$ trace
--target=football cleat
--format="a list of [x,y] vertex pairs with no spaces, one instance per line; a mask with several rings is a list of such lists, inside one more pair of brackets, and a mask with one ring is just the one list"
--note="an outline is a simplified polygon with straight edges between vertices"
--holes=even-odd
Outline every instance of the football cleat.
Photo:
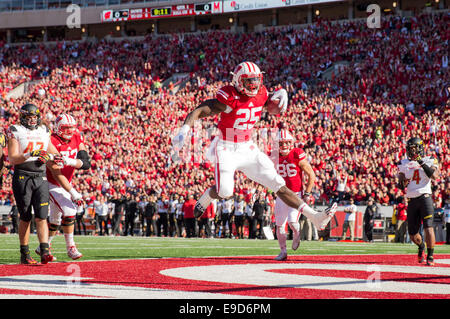
[[[51,254],[51,246],[50,244],[48,256],[49,260],[46,262],[51,262],[56,261],[56,257]],[[38,246],[35,251],[36,254],[42,257],[41,254],[40,250],[40,246]]]
[[197,218],[201,217],[205,211],[206,209],[198,202],[197,202],[194,209],[194,217]]
[[67,255],[73,260],[75,260],[80,259],[83,255],[77,250],[76,246],[70,246],[67,251]]
[[299,231],[297,235],[294,235],[292,244],[292,248],[294,251],[297,250],[300,244],[301,240],[300,241],[301,237],[301,233]]
[[418,256],[418,263],[422,263],[425,262],[426,258],[426,256],[424,250],[421,250],[419,247]]
[[335,214],[337,209],[337,203],[333,203],[333,205],[325,209],[323,212],[325,215],[325,217],[320,224],[319,229],[320,230],[326,229],[325,228],[331,219]]
[[426,265],[429,266],[433,266],[435,265],[434,260],[434,258],[432,257],[428,257],[426,261]]
[[48,264],[46,263],[50,262],[54,261],[54,256],[49,253],[43,253],[45,254],[41,254],[41,264]]
[[278,261],[283,261],[287,260],[287,252],[280,252],[280,253],[277,257],[273,258]]
[[36,261],[31,257],[29,253],[26,254],[22,253],[21,253],[20,264],[28,264],[26,265],[33,264],[37,264],[37,261]]

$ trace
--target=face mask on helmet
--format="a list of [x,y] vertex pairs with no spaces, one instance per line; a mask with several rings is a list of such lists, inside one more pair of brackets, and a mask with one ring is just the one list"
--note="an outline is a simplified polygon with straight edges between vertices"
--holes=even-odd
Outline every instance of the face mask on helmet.
[[262,77],[260,76],[250,76],[248,77],[242,77],[242,87],[244,92],[243,93],[249,96],[255,96],[258,94],[262,81]]
[[414,160],[419,156],[423,156],[424,150],[423,152],[423,147],[422,147],[419,145],[408,145],[407,148],[407,155],[409,160]]
[[32,104],[27,104],[23,106],[22,107],[20,111],[20,117],[19,117],[21,125],[29,129],[34,129],[38,127],[41,123],[41,118],[39,109],[34,105]]
[[251,62],[241,62],[231,74],[234,76],[232,82],[235,87],[237,91],[246,96],[253,97],[257,95],[261,87],[263,79],[263,75],[261,71],[257,65]]
[[23,116],[21,121],[24,126],[30,129],[32,129],[36,128],[39,122],[38,116],[36,115],[25,115]]
[[285,141],[279,141],[279,151],[282,156],[284,156],[288,155],[292,147],[292,145],[290,141],[283,140]]
[[73,136],[76,130],[75,126],[69,125],[62,125],[58,130],[58,135],[68,140],[70,140]]

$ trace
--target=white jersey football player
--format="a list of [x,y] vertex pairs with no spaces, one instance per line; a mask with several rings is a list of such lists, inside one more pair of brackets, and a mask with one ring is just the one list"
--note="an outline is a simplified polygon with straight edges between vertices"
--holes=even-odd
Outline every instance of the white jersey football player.
[[21,264],[34,264],[37,262],[30,256],[29,249],[30,224],[32,217],[32,209],[34,214],[38,238],[42,252],[41,257],[41,263],[45,264],[54,259],[49,250],[47,218],[48,217],[49,195],[48,183],[46,175],[46,164],[50,165],[49,161],[53,161],[54,154],[58,154],[50,139],[50,132],[48,128],[41,123],[41,114],[37,106],[28,103],[22,106],[20,112],[19,124],[11,125],[7,131],[8,139],[8,154],[9,162],[14,166],[14,174],[12,183],[12,187],[14,195],[20,215],[19,226],[19,233]]
[[220,114],[220,119],[218,123],[220,134],[219,138],[213,143],[209,153],[214,154],[215,170],[215,186],[211,187],[205,191],[196,204],[194,213],[196,217],[201,216],[213,199],[228,198],[233,195],[234,185],[234,176],[236,171],[241,171],[250,179],[259,183],[271,190],[289,206],[315,217],[325,224],[329,222],[337,207],[336,203],[322,212],[317,212],[310,207],[296,194],[287,187],[285,181],[277,172],[272,161],[252,140],[253,128],[260,119],[263,108],[267,108],[274,101],[279,100],[278,105],[282,113],[287,108],[288,102],[287,90],[283,89],[270,93],[263,84],[263,75],[259,67],[251,62],[242,62],[235,69],[233,73],[232,84],[224,86],[217,91],[216,98],[205,101],[188,114],[180,131],[172,140],[174,150],[179,151],[184,144],[194,123],[199,119]]
[[423,224],[427,249],[426,265],[434,266],[433,252],[434,254],[435,237],[433,225],[433,221],[434,207],[432,197],[431,180],[436,178],[439,174],[439,170],[437,160],[429,156],[424,157],[424,152],[423,141],[419,138],[412,138],[407,141],[406,150],[408,158],[401,161],[398,167],[399,171],[399,184],[400,188],[406,187],[406,196],[408,200],[407,214],[408,232],[412,241],[418,246],[418,262],[422,264],[425,260],[425,252],[424,254],[425,245],[419,231],[421,224]]

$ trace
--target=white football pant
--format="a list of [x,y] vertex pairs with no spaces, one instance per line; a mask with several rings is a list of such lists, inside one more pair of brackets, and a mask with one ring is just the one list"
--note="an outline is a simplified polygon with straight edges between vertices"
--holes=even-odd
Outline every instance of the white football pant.
[[50,203],[49,223],[59,225],[61,224],[62,217],[74,217],[77,211],[77,207],[72,201],[70,193],[63,189],[62,187],[49,183]]
[[[279,197],[277,197],[274,208],[275,220],[277,226],[282,226],[286,224],[286,222],[290,223],[294,223],[299,221],[300,215],[301,214],[299,210],[295,208],[293,208],[289,206]],[[299,193],[295,193],[300,197],[301,196],[301,192],[297,192]]]
[[256,144],[251,141],[239,143],[228,142],[220,139],[211,151],[214,152],[216,190],[218,194],[221,198],[227,198],[233,195],[235,181],[234,180],[235,171],[239,171],[243,173],[250,179],[266,187],[276,193],[285,183],[284,179],[277,173],[274,164],[264,152],[260,151]]

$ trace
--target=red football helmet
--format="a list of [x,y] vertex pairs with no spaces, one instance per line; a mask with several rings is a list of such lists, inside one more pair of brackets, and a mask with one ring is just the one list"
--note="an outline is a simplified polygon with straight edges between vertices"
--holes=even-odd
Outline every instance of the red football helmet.
[[57,135],[67,140],[70,140],[73,136],[76,131],[76,128],[77,124],[75,120],[71,115],[66,114],[62,114],[57,117],[56,122],[56,129],[55,131]]
[[242,62],[235,68],[234,72],[230,72],[233,76],[232,83],[237,90],[242,94],[252,97],[257,95],[261,87],[263,80],[263,75],[259,67],[255,64],[251,62]]
[[278,133],[279,151],[282,156],[284,156],[288,155],[291,150],[292,150],[293,146],[294,139],[287,129],[281,129]]

